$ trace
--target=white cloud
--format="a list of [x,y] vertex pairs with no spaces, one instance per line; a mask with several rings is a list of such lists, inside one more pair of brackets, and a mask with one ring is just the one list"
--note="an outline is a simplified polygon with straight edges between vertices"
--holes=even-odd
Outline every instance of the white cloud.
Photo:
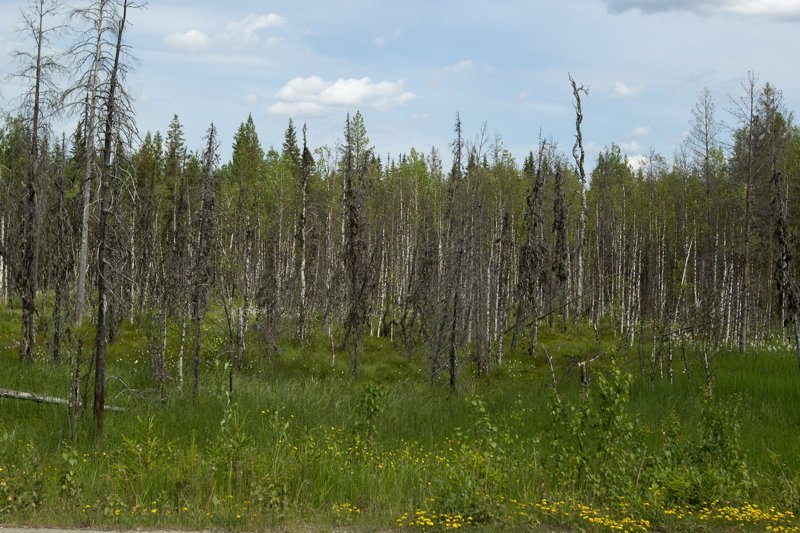
[[741,15],[775,18],[792,18],[796,19],[800,18],[800,4],[795,0],[741,0],[725,2],[719,7],[720,11]]
[[615,94],[619,96],[626,97],[638,96],[643,91],[644,87],[640,86],[632,87],[623,82],[619,81],[615,83],[613,90]]
[[268,113],[275,115],[296,117],[317,115],[321,114],[324,110],[323,106],[312,102],[277,102],[268,108]]
[[633,140],[633,141],[621,143],[620,147],[623,151],[628,152],[635,152],[641,150],[641,145],[637,141]]
[[648,160],[647,156],[641,155],[637,156],[627,156],[627,161],[628,163],[634,171],[638,171],[640,169],[644,167]]
[[298,77],[291,80],[287,83],[277,92],[275,96],[280,99],[299,100],[313,98],[326,88],[328,85],[321,77],[315,76],[311,76],[307,78]]
[[285,24],[286,20],[285,18],[274,13],[259,16],[251,14],[239,21],[230,22],[226,25],[226,29],[222,34],[221,39],[227,43],[234,47],[239,48],[258,43],[260,39],[259,32],[264,29],[280,27]]
[[275,95],[280,101],[269,108],[270,113],[284,115],[298,113],[321,112],[324,108],[337,107],[350,107],[367,106],[378,109],[385,109],[405,103],[415,98],[415,94],[405,90],[403,80],[393,82],[387,81],[372,82],[369,77],[359,78],[340,78],[333,82],[327,81],[318,76],[311,76],[306,78],[298,77],[287,82]]
[[190,52],[199,52],[208,48],[211,44],[211,40],[209,36],[200,30],[193,29],[185,32],[174,33],[164,37],[163,42],[168,45],[179,50]]
[[630,133],[629,131],[628,137],[633,138],[639,138],[644,137],[650,134],[651,130],[650,126],[641,126],[634,128]]
[[634,10],[646,13],[673,12],[683,11],[707,15],[724,14],[729,14],[742,16],[768,18],[778,20],[789,20],[800,21],[800,3],[796,0],[605,0],[610,12],[619,13]]
[[[286,19],[274,13],[270,13],[266,15],[259,15],[251,14],[243,19],[225,24],[225,30],[211,35],[197,29],[191,29],[185,32],[179,32],[168,35],[162,39],[164,43],[180,51],[197,53],[211,49],[230,49],[237,50],[249,46],[253,46],[261,42],[261,34],[262,30],[280,27],[286,23]],[[271,35],[264,41],[270,44],[275,43],[278,39]]]
[[462,60],[452,65],[446,66],[441,70],[446,73],[451,73],[464,71],[470,69],[474,66],[474,61],[470,59]]

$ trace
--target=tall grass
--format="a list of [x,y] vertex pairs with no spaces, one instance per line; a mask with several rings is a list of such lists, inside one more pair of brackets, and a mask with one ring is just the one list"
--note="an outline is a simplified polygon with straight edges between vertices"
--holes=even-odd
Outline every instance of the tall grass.
[[[704,398],[705,378],[696,353],[687,353],[688,373],[678,357],[673,381],[640,375],[636,349],[602,358],[591,367],[591,393],[585,400],[574,362],[597,350],[593,330],[583,325],[577,334],[543,330],[540,337],[555,359],[559,399],[569,409],[566,423],[556,406],[549,371],[540,349],[534,357],[511,353],[503,367],[487,378],[476,377],[467,361],[461,365],[457,392],[429,380],[424,351],[408,356],[403,348],[384,339],[368,338],[359,376],[351,377],[345,354],[331,355],[327,335],[313,333],[306,347],[286,340],[277,359],[265,360],[255,338],[250,341],[244,371],[234,373],[234,395],[228,395],[225,330],[212,317],[204,323],[204,348],[200,397],[194,402],[189,381],[181,390],[172,382],[165,403],[159,400],[151,374],[146,330],[125,325],[109,351],[107,402],[127,409],[125,413],[108,413],[103,436],[93,436],[90,409],[79,419],[79,432],[70,435],[65,407],[0,399],[0,522],[64,526],[261,528],[265,526],[329,528],[338,525],[372,528],[406,526],[424,529],[497,526],[534,527],[540,523],[606,529],[691,528],[699,522],[677,517],[678,505],[772,506],[797,514],[800,464],[800,390],[794,356],[776,344],[743,354],[722,352],[714,359],[714,401]],[[35,365],[19,364],[16,346],[19,316],[0,310],[0,387],[67,397],[69,366],[49,363],[43,341]],[[767,515],[731,523],[709,511],[709,527],[797,526],[793,518]],[[734,456],[741,449],[743,475],[712,458],[715,449]],[[180,327],[170,324],[168,343],[170,376],[174,376]],[[630,390],[617,383],[612,367],[634,376]],[[602,331],[601,350],[619,344],[608,327]],[[92,339],[89,327],[82,334],[85,362],[90,359]],[[679,456],[694,460],[692,469],[670,459]],[[610,376],[605,390],[600,375]]]

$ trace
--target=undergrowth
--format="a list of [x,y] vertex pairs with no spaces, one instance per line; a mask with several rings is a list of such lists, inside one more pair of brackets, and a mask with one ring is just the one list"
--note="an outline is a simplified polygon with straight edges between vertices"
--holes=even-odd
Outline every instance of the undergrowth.
[[[147,340],[126,326],[110,349],[108,399],[127,411],[108,414],[103,437],[93,436],[90,411],[79,415],[76,431],[69,431],[66,407],[7,400],[0,402],[0,523],[61,526],[212,528],[230,530],[315,527],[408,528],[423,530],[561,527],[595,530],[791,530],[798,527],[800,449],[797,440],[799,388],[792,355],[784,351],[718,355],[713,399],[706,396],[703,373],[694,357],[673,383],[640,375],[636,355],[620,353],[591,367],[589,389],[581,388],[573,358],[596,349],[593,331],[569,335],[544,330],[542,336],[554,358],[560,387],[553,389],[546,360],[513,354],[490,378],[477,378],[466,361],[460,367],[458,391],[428,380],[423,352],[407,357],[404,345],[370,337],[359,376],[351,377],[345,357],[333,358],[325,335],[313,335],[305,347],[286,341],[277,359],[262,359],[257,342],[251,342],[244,369],[234,375],[234,394],[229,394],[223,334],[207,322],[200,397],[193,401],[190,384],[171,383],[165,402],[158,398],[148,366]],[[32,367],[17,362],[14,338],[0,340],[0,356],[6,369],[0,387],[66,397],[68,368],[48,364],[44,348]],[[169,370],[175,376],[178,328],[171,324]],[[18,319],[2,311],[0,322]],[[617,343],[609,331],[605,344]]]

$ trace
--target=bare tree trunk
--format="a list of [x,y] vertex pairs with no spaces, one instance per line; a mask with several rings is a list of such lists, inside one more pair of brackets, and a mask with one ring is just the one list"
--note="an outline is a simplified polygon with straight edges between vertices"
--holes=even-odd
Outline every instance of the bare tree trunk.
[[199,216],[198,246],[192,276],[192,297],[191,308],[195,337],[193,359],[193,400],[197,400],[199,392],[199,371],[201,347],[201,322],[205,309],[207,297],[212,275],[210,264],[211,249],[214,232],[216,185],[215,171],[218,158],[217,152],[218,146],[216,127],[212,123],[208,130],[206,139],[207,143],[202,159],[203,167],[200,196],[202,203]]
[[562,331],[566,331],[568,318],[568,291],[567,283],[569,275],[568,268],[567,218],[567,208],[561,169],[557,168],[555,174],[555,198],[553,216],[553,231],[555,238],[554,261],[552,267],[558,286],[562,317]]
[[54,275],[55,279],[54,294],[54,301],[52,314],[53,338],[52,354],[54,363],[59,363],[61,358],[62,311],[64,307],[65,297],[67,293],[67,282],[70,268],[69,263],[69,248],[67,240],[67,229],[69,222],[64,203],[65,187],[64,171],[66,163],[65,157],[66,143],[65,139],[62,135],[62,158],[59,164],[58,175],[56,183],[56,234]]
[[79,406],[81,402],[80,387],[82,359],[83,345],[82,339],[78,339],[77,344],[77,348],[75,352],[74,369],[70,376],[69,385],[69,393],[68,418],[71,438],[77,437],[77,415]]
[[88,268],[88,250],[89,216],[93,170],[96,163],[94,155],[96,122],[97,96],[102,55],[103,34],[105,30],[104,19],[106,0],[98,0],[97,32],[92,70],[87,89],[88,95],[88,103],[86,116],[85,155],[84,176],[81,184],[82,190],[82,208],[81,231],[75,310],[75,324],[79,326],[82,322],[84,311],[86,277]]
[[20,360],[24,362],[33,362],[33,351],[35,343],[35,303],[37,291],[38,262],[39,256],[38,247],[37,196],[36,183],[39,171],[39,149],[42,108],[41,98],[43,77],[43,47],[45,38],[44,19],[50,13],[43,0],[38,0],[35,7],[36,25],[34,32],[36,47],[34,78],[34,98],[31,136],[30,157],[26,182],[22,226],[22,268],[24,268],[23,281],[21,289],[22,317],[20,344]]
[[112,146],[117,80],[128,6],[128,0],[123,0],[122,14],[118,26],[113,67],[111,71],[106,106],[106,113],[103,154],[103,170],[100,176],[100,214],[98,234],[98,256],[97,269],[98,304],[95,346],[95,378],[94,415],[96,435],[102,434],[104,418],[105,395],[106,340],[107,330],[106,317],[108,308],[106,279],[107,253],[106,249],[108,216],[110,207],[110,189]]
[[583,119],[581,100],[581,92],[588,97],[588,89],[582,85],[578,86],[570,74],[570,79],[575,100],[576,122],[576,139],[573,149],[573,156],[576,162],[580,181],[580,190],[581,206],[577,241],[576,258],[576,312],[574,318],[576,326],[581,314],[580,310],[583,305],[583,276],[584,248],[586,228],[587,210],[586,187],[586,175],[584,167],[585,152],[583,147],[581,126]]
[[746,152],[744,222],[742,232],[743,241],[742,246],[742,279],[740,288],[739,307],[739,324],[738,347],[740,352],[744,351],[746,347],[749,324],[749,297],[751,278],[751,245],[753,182],[755,175],[755,152],[756,105],[757,93],[755,76],[751,73],[745,85],[745,95],[739,103],[736,112],[740,121],[746,129],[745,148]]
[[307,146],[307,128],[304,123],[303,130],[303,150],[301,162],[301,199],[298,234],[298,244],[299,266],[298,270],[299,288],[299,313],[298,336],[302,344],[305,340],[306,304],[307,291],[306,284],[306,249],[307,231],[306,227],[307,199],[309,180],[310,168],[313,163],[313,160]]

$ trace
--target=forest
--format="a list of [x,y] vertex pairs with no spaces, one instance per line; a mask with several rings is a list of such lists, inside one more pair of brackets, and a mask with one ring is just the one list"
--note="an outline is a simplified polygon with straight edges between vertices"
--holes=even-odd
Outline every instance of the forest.
[[[281,147],[262,147],[253,117],[242,117],[228,162],[220,159],[221,140],[213,123],[201,143],[188,142],[178,115],[160,132],[139,132],[127,78],[136,55],[125,39],[140,7],[129,0],[97,0],[69,13],[50,0],[36,0],[24,14],[27,47],[17,51],[17,81],[27,89],[0,129],[0,356],[6,369],[0,381],[0,524],[248,530],[267,527],[372,530],[378,528],[510,530],[549,527],[585,530],[800,530],[800,416],[800,289],[797,278],[800,177],[800,132],[779,88],[747,72],[737,95],[715,95],[699,86],[696,106],[686,111],[689,134],[671,157],[653,152],[635,169],[617,144],[604,148],[590,167],[582,134],[591,90],[569,75],[574,106],[574,136],[566,147],[531,128],[531,151],[519,162],[485,124],[468,131],[455,111],[450,146],[384,157],[370,142],[364,117],[356,110],[343,116],[341,139],[335,146],[308,146],[309,125],[288,121]],[[52,43],[65,24],[76,37],[66,51]],[[64,115],[77,119],[75,131],[55,132]]]

